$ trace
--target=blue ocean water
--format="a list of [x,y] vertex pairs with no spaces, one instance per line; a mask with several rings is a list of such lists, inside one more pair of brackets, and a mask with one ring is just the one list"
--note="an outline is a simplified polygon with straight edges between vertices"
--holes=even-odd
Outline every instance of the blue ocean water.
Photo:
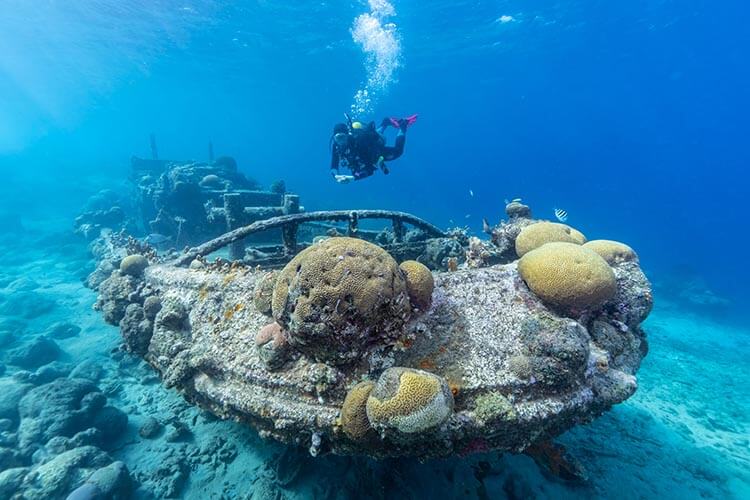
[[[195,423],[199,413],[134,367],[131,374],[113,366],[108,352],[118,344],[118,332],[89,309],[95,297],[79,283],[90,263],[85,244],[71,235],[71,222],[91,194],[127,183],[130,156],[149,157],[149,134],[155,134],[162,158],[206,160],[210,139],[218,155],[233,155],[243,172],[265,184],[282,178],[308,209],[380,208],[409,211],[442,227],[465,226],[480,235],[483,217],[495,224],[503,214],[504,199],[523,198],[539,216],[552,219],[555,206],[569,211],[569,223],[591,236],[621,240],[635,248],[655,289],[656,307],[646,324],[651,350],[640,371],[637,395],[593,423],[570,431],[561,440],[589,469],[591,483],[575,487],[541,474],[526,456],[487,457],[491,472],[478,488],[476,458],[418,464],[400,460],[396,478],[385,465],[331,458],[304,462],[300,476],[284,493],[291,497],[324,496],[326,482],[343,476],[341,495],[357,496],[356,482],[367,476],[379,486],[374,496],[426,498],[429,494],[462,497],[744,498],[750,495],[748,328],[747,203],[750,154],[746,146],[750,105],[748,4],[740,1],[433,1],[150,1],[83,0],[34,2],[6,0],[0,8],[0,241],[4,255],[0,278],[4,303],[14,294],[34,292],[50,303],[22,311],[0,305],[1,319],[21,344],[61,322],[79,326],[87,335],[59,340],[61,362],[74,365],[90,358],[103,368],[100,386],[129,417],[126,436],[109,454],[127,465],[144,485],[137,495],[231,498],[249,494],[265,466],[286,451],[233,424],[210,421]],[[408,131],[405,155],[391,164],[392,173],[338,186],[329,176],[331,128],[346,112],[366,121],[418,113],[418,122]],[[160,418],[172,414],[194,422],[193,435],[228,436],[237,458],[217,464],[182,458],[175,444],[140,441],[137,432],[148,406]],[[161,475],[185,477],[160,491],[149,471],[173,460]],[[1,381],[12,391],[19,378],[10,365]],[[0,470],[23,465],[1,458]]]

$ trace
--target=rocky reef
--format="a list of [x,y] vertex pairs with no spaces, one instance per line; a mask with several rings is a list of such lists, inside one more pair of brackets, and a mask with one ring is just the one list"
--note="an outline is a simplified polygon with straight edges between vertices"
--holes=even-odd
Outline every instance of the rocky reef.
[[586,242],[586,237],[572,227],[531,219],[531,210],[517,200],[507,206],[508,219],[494,228],[484,224],[492,239],[466,238],[463,258],[446,266],[451,271],[434,273],[418,262],[398,262],[375,243],[351,237],[322,238],[292,258],[282,270],[271,272],[237,262],[196,260],[188,267],[160,261],[153,255],[130,255],[100,285],[97,306],[108,322],[120,326],[126,349],[142,357],[157,370],[166,386],[176,388],[189,400],[220,417],[245,422],[266,437],[307,448],[314,455],[328,452],[376,457],[440,457],[492,450],[520,452],[593,418],[632,395],[637,387],[636,373],[648,347],[640,325],[652,308],[651,288],[632,249],[615,241]]

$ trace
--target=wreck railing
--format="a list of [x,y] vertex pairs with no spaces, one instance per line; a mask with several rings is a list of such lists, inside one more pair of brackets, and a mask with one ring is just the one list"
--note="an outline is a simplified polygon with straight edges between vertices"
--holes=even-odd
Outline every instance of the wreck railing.
[[287,255],[294,255],[297,250],[297,231],[299,226],[304,223],[318,221],[348,221],[348,233],[351,237],[357,234],[359,219],[387,219],[391,220],[396,242],[402,242],[406,231],[404,224],[409,224],[425,232],[429,237],[436,238],[445,237],[445,233],[435,226],[413,215],[404,212],[381,210],[353,210],[351,211],[323,211],[285,215],[259,221],[230,231],[214,239],[195,247],[188,249],[186,253],[174,260],[173,264],[177,266],[186,266],[198,256],[205,256],[229,245],[232,250],[232,258],[238,259],[244,256],[240,254],[240,247],[244,251],[244,245],[235,244],[249,235],[276,228],[281,228],[284,250]]

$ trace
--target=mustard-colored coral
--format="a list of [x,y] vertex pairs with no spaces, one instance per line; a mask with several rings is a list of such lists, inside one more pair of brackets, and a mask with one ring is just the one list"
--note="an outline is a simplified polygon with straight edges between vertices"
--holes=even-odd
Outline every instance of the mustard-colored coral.
[[615,275],[605,260],[594,251],[576,244],[555,242],[546,244],[525,254],[518,262],[519,273],[531,290],[545,302],[558,307],[577,309],[589,309],[599,307],[614,296],[616,289]]
[[565,242],[579,244],[585,243],[586,239],[582,233],[564,224],[548,222],[539,222],[525,227],[520,232],[515,241],[515,247],[517,255],[521,257],[527,253],[549,242]]
[[256,308],[261,314],[269,316],[271,315],[273,290],[278,275],[278,271],[272,271],[265,274],[257,283],[254,292],[253,302]]
[[280,273],[275,285],[272,300],[273,317],[289,332],[291,343],[301,351],[323,362],[343,363],[358,358],[368,346],[377,343],[392,343],[400,336],[402,327],[410,312],[405,280],[395,260],[385,250],[367,241],[344,237],[334,237],[309,247],[295,256]]
[[417,261],[409,260],[401,263],[399,267],[404,272],[408,294],[413,306],[418,308],[423,311],[429,309],[432,301],[432,295],[434,288],[434,279],[430,270],[423,264]]
[[366,406],[367,400],[371,392],[375,385],[373,381],[363,381],[354,386],[347,394],[342,406],[340,420],[343,430],[348,437],[356,441],[361,440],[367,436],[372,430],[366,412]]
[[124,257],[120,264],[120,272],[124,275],[129,275],[135,277],[140,277],[149,264],[147,259],[142,255],[138,254],[134,254]]
[[610,240],[593,240],[584,244],[584,247],[594,251],[607,261],[611,265],[616,265],[625,262],[638,261],[638,257],[634,250],[629,246],[619,242]]
[[376,428],[396,430],[403,433],[420,433],[434,428],[445,422],[453,411],[453,396],[447,383],[443,378],[426,371],[397,367],[386,370],[379,378],[367,401],[367,415],[370,422]]

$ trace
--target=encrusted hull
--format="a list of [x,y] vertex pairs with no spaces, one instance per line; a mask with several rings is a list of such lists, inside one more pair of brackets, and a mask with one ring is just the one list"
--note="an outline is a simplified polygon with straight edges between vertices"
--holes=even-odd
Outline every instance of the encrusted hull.
[[[435,274],[435,288],[430,309],[409,319],[397,344],[375,346],[358,362],[343,366],[326,365],[296,353],[280,368],[270,372],[260,357],[255,338],[257,332],[272,321],[253,307],[254,288],[265,273],[240,266],[214,265],[192,270],[163,264],[150,266],[139,279],[116,272],[101,285],[98,305],[109,322],[120,324],[127,348],[143,357],[159,371],[166,385],[175,387],[190,400],[221,417],[239,420],[258,430],[260,435],[307,447],[314,453],[364,454],[375,457],[410,456],[422,458],[456,455],[488,450],[521,451],[534,442],[553,437],[582,422],[586,422],[634,394],[637,384],[635,374],[647,349],[645,335],[639,326],[651,309],[650,286],[636,262],[627,262],[613,266],[618,285],[617,295],[596,312],[568,317],[545,306],[525,285],[515,263]],[[395,366],[417,368],[445,378],[456,401],[450,417],[435,429],[406,435],[382,430],[357,441],[342,430],[340,412],[348,390],[361,380],[376,380],[385,369]]]

